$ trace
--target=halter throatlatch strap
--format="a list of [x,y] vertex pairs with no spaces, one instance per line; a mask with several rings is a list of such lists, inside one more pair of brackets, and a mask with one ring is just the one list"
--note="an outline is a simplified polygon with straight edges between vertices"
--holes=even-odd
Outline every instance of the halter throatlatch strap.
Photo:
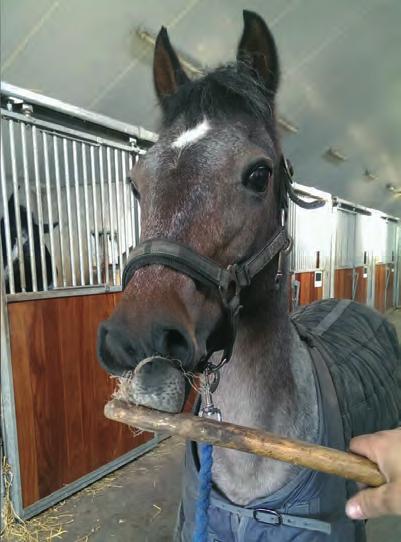
[[[291,164],[289,160],[282,157],[282,161],[281,166],[283,170],[284,186],[282,192],[285,198],[289,197],[294,203],[302,208],[310,210],[322,207],[326,203],[324,199],[317,198],[311,201],[307,201],[299,197],[296,193],[294,188],[292,179],[293,175],[293,169]],[[288,207],[288,201],[287,204]]]
[[[246,260],[237,262],[225,268],[220,266],[213,260],[196,252],[189,247],[178,242],[165,239],[155,239],[147,240],[139,244],[133,251],[130,259],[123,271],[122,284],[124,290],[134,274],[139,268],[150,265],[163,265],[186,275],[208,287],[216,288],[219,292],[223,306],[227,315],[230,331],[230,337],[226,345],[221,362],[216,366],[211,366],[210,370],[217,370],[230,359],[232,352],[237,330],[240,310],[240,294],[242,289],[250,285],[254,277],[264,269],[275,257],[279,255],[278,269],[276,277],[276,287],[282,276],[282,255],[291,251],[292,243],[286,228],[285,217],[288,206],[288,196],[297,204],[306,209],[314,209],[325,204],[325,200],[316,200],[308,203],[297,196],[292,185],[292,168],[289,162],[283,158],[281,164],[284,174],[284,181],[280,198],[280,203],[282,211],[282,224],[263,248]],[[204,369],[214,351],[209,351],[200,364]]]

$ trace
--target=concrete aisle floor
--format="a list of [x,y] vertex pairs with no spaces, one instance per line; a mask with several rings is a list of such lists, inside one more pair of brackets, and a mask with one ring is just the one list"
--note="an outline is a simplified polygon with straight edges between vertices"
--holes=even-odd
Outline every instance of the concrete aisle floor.
[[[183,462],[184,444],[176,438],[170,438],[162,443],[157,449],[140,458],[60,504],[54,509],[43,514],[42,518],[58,516],[66,521],[65,530],[67,531],[60,539],[65,542],[171,542],[175,522],[176,512],[181,490],[181,467]],[[401,518],[384,518],[368,522],[368,542],[401,542]],[[388,316],[394,323],[401,338],[401,311],[396,311]],[[45,537],[34,540],[46,541]]]

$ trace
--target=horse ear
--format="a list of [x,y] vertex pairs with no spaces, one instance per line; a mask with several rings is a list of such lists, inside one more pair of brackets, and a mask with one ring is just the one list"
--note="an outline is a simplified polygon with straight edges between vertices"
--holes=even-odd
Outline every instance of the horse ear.
[[153,68],[155,90],[160,102],[165,97],[174,94],[178,89],[178,87],[189,81],[170,42],[166,28],[162,27],[157,37],[155,45]]
[[257,76],[264,81],[268,89],[275,94],[279,84],[279,60],[274,39],[265,22],[258,14],[247,10],[243,10],[244,26],[244,30],[238,48],[237,57],[237,61],[243,62],[249,65]]

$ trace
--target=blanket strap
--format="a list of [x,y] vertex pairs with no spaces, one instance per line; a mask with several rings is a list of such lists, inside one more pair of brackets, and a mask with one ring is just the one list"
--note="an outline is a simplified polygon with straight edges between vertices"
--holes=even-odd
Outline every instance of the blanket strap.
[[210,504],[215,507],[219,508],[230,513],[249,518],[265,524],[277,526],[281,525],[313,531],[321,532],[327,534],[331,534],[331,523],[312,518],[293,515],[279,512],[279,511],[262,508],[246,508],[222,501],[218,499],[212,498]]

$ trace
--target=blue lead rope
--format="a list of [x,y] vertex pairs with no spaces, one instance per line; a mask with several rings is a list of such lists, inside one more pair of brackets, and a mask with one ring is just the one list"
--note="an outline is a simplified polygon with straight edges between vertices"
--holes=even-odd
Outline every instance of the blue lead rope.
[[208,532],[208,512],[212,482],[213,447],[211,444],[205,444],[201,443],[198,447],[200,463],[199,480],[198,496],[196,504],[196,512],[195,529],[193,537],[193,542],[207,542]]

